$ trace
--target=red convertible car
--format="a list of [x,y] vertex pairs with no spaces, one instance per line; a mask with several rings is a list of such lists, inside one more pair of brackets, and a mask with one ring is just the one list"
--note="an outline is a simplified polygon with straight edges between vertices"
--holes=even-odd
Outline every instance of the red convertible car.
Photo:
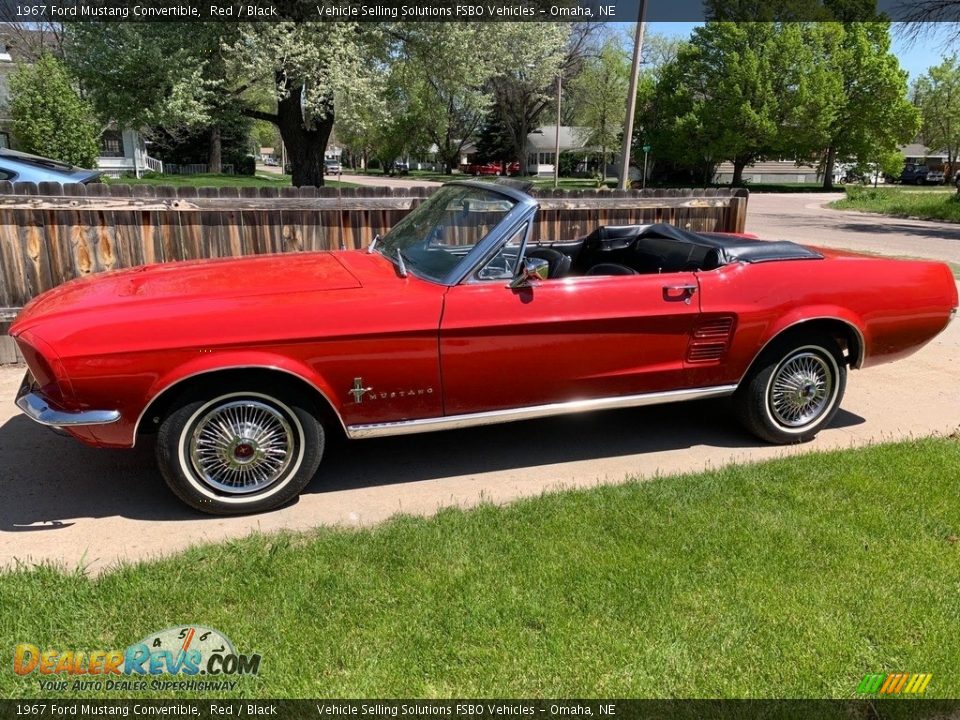
[[318,470],[326,439],[336,432],[353,439],[442,430],[586,411],[727,396],[746,428],[767,442],[788,443],[810,440],[835,417],[843,395],[848,371],[903,358],[939,334],[957,311],[957,288],[950,269],[941,263],[884,259],[739,236],[690,233],[668,225],[604,226],[579,239],[534,238],[537,201],[514,187],[470,180],[444,186],[365,251],[329,252],[162,264],[112,272],[67,283],[31,301],[11,329],[30,368],[15,402],[30,417],[96,447],[129,447],[155,433],[158,464],[172,491],[192,507],[220,515],[273,509],[297,496]]

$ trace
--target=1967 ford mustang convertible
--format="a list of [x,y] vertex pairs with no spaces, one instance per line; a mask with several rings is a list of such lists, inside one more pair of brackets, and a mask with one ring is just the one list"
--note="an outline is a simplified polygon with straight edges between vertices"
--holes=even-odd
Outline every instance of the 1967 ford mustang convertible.
[[69,282],[31,301],[11,329],[30,368],[16,401],[26,415],[95,447],[128,447],[155,433],[159,468],[173,492],[192,507],[218,515],[262,511],[289,502],[317,472],[327,439],[339,431],[354,439],[459,428],[577,412],[732,396],[731,407],[748,430],[769,443],[803,442],[828,425],[840,406],[848,371],[903,358],[939,334],[955,313],[959,298],[951,270],[941,263],[884,259],[731,235],[697,234],[666,225],[603,226],[578,239],[536,237],[537,201],[514,187],[474,181],[447,184],[365,251],[331,252],[164,264],[119,271]]

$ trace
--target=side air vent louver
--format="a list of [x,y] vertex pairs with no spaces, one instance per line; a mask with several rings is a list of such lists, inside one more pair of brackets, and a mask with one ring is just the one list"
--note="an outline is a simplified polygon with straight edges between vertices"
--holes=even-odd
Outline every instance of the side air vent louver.
[[735,320],[731,317],[723,317],[706,320],[695,328],[687,352],[687,362],[694,363],[714,362],[720,360],[728,348]]

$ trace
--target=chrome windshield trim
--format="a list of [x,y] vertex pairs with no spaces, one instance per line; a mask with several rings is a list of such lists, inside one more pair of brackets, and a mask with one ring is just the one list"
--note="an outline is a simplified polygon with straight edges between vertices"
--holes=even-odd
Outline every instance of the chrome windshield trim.
[[735,392],[737,385],[718,386],[657,392],[615,397],[578,400],[519,408],[395,422],[357,425],[352,425],[345,428],[349,439],[362,439],[466,428],[516,421],[543,418],[567,414],[643,406],[729,396]]
[[116,410],[93,410],[78,412],[71,412],[53,409],[41,395],[31,392],[27,392],[17,397],[16,404],[24,414],[39,424],[47,426],[60,427],[87,425],[100,425],[114,423],[120,419],[120,413]]

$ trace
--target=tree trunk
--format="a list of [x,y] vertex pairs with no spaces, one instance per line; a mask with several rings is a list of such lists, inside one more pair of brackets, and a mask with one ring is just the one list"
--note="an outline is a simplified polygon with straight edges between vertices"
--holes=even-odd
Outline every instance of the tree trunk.
[[734,171],[731,182],[732,186],[741,186],[743,183],[743,172],[746,165],[745,161],[737,159],[733,160]]
[[221,129],[218,125],[210,128],[209,140],[208,173],[218,174],[222,172],[222,150]]
[[277,122],[292,168],[292,186],[314,186],[319,187],[324,185],[324,154],[334,122],[332,106],[323,118],[314,120],[309,128],[305,127],[301,102],[301,85],[292,86],[287,96],[278,102]]
[[834,190],[833,180],[835,160],[836,155],[834,147],[828,148],[824,166],[823,189],[828,190]]

